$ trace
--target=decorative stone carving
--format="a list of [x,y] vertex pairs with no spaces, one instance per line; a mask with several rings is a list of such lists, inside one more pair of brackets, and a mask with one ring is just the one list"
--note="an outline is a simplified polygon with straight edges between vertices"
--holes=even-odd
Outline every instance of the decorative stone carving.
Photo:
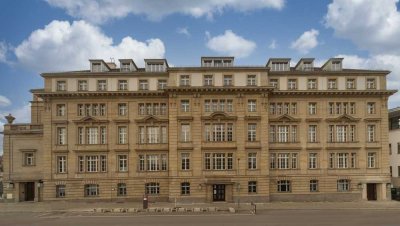
[[6,120],[7,120],[8,124],[12,124],[15,119],[15,117],[14,117],[10,114],[7,116],[5,116]]

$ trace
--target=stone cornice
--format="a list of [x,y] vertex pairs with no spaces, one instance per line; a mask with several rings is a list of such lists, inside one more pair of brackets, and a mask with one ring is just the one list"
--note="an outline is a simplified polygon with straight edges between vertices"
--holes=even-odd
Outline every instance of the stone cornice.
[[238,87],[233,87],[235,86],[227,87],[222,87],[224,86],[218,87],[214,86],[206,87],[195,87],[191,86],[187,87],[180,87],[176,86],[178,87],[167,87],[164,91],[168,93],[181,92],[190,92],[188,93],[195,92],[200,92],[200,93],[204,92],[208,93],[213,92],[218,93],[225,92],[236,93],[241,92],[266,93],[272,91],[274,88],[271,86],[258,86],[250,87],[252,86],[246,87],[248,86]]
[[60,97],[91,97],[95,97],[114,96],[139,96],[137,97],[144,96],[166,96],[166,93],[162,91],[129,91],[131,92],[125,91],[116,91],[100,92],[95,91],[91,92],[40,92],[34,93],[39,97],[46,98],[51,97],[55,98]]
[[361,95],[359,96],[368,95],[381,95],[388,96],[392,95],[398,91],[396,90],[315,90],[311,91],[307,90],[274,90],[271,95],[283,95],[281,96],[288,95]]

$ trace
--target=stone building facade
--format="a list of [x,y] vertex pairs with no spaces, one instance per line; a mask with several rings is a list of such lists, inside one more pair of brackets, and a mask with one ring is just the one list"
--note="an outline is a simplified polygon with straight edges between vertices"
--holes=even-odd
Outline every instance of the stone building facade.
[[390,173],[392,177],[392,183],[393,187],[398,188],[400,188],[400,108],[389,109],[389,147],[390,169]]
[[292,68],[288,58],[271,58],[265,66],[234,66],[234,57],[202,57],[199,67],[169,67],[166,59],[146,59],[144,68],[138,68],[133,60],[120,59],[120,67],[102,60],[90,60],[90,70],[53,73],[43,73],[44,88],[32,90],[32,120],[30,124],[14,124],[12,116],[8,116],[4,131],[4,197],[6,201],[91,200],[141,200],[146,193],[151,201],[208,202],[218,201],[235,202],[362,200],[385,200],[390,186],[387,107],[388,97],[395,92],[386,89],[386,76],[390,71],[342,69],[342,58],[332,58],[320,67],[314,67],[314,58],[303,58]]

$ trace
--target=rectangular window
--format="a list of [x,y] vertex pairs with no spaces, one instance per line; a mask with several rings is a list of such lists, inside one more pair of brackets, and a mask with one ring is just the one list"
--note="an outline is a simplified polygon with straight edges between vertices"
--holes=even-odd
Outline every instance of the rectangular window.
[[370,142],[375,142],[375,125],[367,125],[367,141]]
[[318,192],[318,180],[310,180],[310,192]]
[[317,103],[308,103],[308,111],[309,115],[316,115],[317,113]]
[[376,79],[374,78],[367,78],[366,83],[367,89],[376,89]]
[[247,75],[247,86],[255,86],[257,85],[256,76],[257,75]]
[[232,170],[233,168],[233,153],[205,153],[204,157],[205,169],[208,170]]
[[190,195],[190,183],[188,182],[185,182],[181,183],[181,195]]
[[275,88],[279,88],[279,80],[277,79],[270,79],[269,81],[269,85]]
[[97,90],[100,91],[106,91],[107,89],[107,81],[105,80],[98,80],[97,83]]
[[190,170],[190,154],[188,153],[181,153],[181,170]]
[[56,185],[56,198],[64,198],[66,193],[65,192],[65,187],[67,186],[63,185]]
[[78,80],[78,91],[88,91],[88,85],[87,80]]
[[289,180],[280,180],[278,181],[277,182],[277,191],[280,192],[291,192],[291,184]]
[[117,196],[126,196],[127,194],[127,187],[125,183],[118,183],[117,186]]
[[28,153],[24,153],[24,166],[34,166],[35,164],[35,154],[32,152],[26,152]]
[[190,101],[188,100],[181,100],[181,111],[184,112],[189,112],[190,110]]
[[257,103],[256,100],[248,100],[248,112],[256,112]]
[[308,167],[310,169],[316,169],[317,167],[317,153],[309,153],[309,159],[308,164],[309,162]]
[[127,142],[127,127],[125,126],[118,126],[118,144],[126,144]]
[[56,107],[57,108],[56,111],[56,115],[59,116],[65,116],[66,112],[66,105],[64,104],[57,104]]
[[88,127],[86,128],[87,140],[87,144],[98,144],[98,127]]
[[167,86],[167,80],[158,80],[158,86],[157,84],[158,90],[164,90]]
[[257,140],[257,135],[256,137],[257,131],[257,124],[253,123],[249,123],[248,126],[248,137],[247,141],[253,142]]
[[309,125],[308,132],[308,142],[312,143],[316,143],[317,141],[317,125]]
[[317,89],[317,79],[308,79],[307,87],[309,90],[313,90]]
[[118,115],[121,116],[126,116],[128,113],[128,107],[126,103],[119,103],[118,106]]
[[83,172],[85,171],[85,163],[84,156],[78,156],[78,172],[82,173]]
[[128,90],[128,81],[126,80],[118,80],[118,90],[120,91],[124,91]]
[[127,172],[128,170],[128,156],[126,155],[118,155],[117,160],[118,158],[118,171],[121,172]]
[[288,90],[296,90],[297,88],[297,80],[295,79],[288,79]]
[[160,193],[160,187],[159,183],[155,183],[154,182],[150,183],[146,183],[145,186],[145,190],[146,194],[155,195]]
[[148,81],[146,80],[139,80],[139,90],[143,90],[141,91],[146,90],[150,89],[149,88],[148,85]]
[[257,153],[248,153],[248,169],[253,170],[257,169]]
[[57,156],[57,173],[67,173],[67,156]]
[[56,89],[58,90],[56,91],[66,91],[66,81],[57,81],[56,85],[57,85]]
[[213,86],[213,75],[204,75],[203,80],[203,85],[206,86]]
[[257,193],[257,181],[249,181],[248,184],[248,193]]
[[191,133],[190,129],[191,131],[190,126],[190,124],[181,124],[181,134],[180,139],[181,137],[180,141],[183,142],[190,142],[191,140],[191,136],[190,131]]
[[346,82],[346,89],[355,89],[356,88],[355,85],[355,79],[347,79]]
[[86,172],[98,172],[99,170],[99,156],[86,156],[86,163],[87,167],[86,168]]
[[57,130],[57,144],[60,145],[66,145],[66,138],[67,134],[66,129],[65,127],[58,127]]
[[342,180],[338,180],[337,183],[337,190],[340,192],[345,192],[350,190],[350,181],[345,179],[340,179]]
[[337,89],[337,80],[335,79],[328,79],[328,89]]
[[372,153],[368,153],[367,156],[367,167],[370,168],[376,168],[376,153],[374,152]]
[[370,114],[375,114],[375,103],[373,102],[368,102],[367,105],[367,113]]
[[190,76],[188,75],[181,75],[180,78],[180,86],[190,86]]
[[233,84],[233,80],[232,75],[224,75],[224,86],[232,86]]
[[85,187],[85,196],[88,197],[98,196],[99,194],[99,185],[95,184],[86,184]]

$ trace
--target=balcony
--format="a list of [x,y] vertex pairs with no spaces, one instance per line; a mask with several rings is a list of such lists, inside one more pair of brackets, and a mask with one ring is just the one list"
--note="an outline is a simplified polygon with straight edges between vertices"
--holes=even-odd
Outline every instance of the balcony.
[[4,126],[4,133],[5,135],[12,134],[43,134],[43,124],[31,124],[25,123],[27,124],[10,124],[12,125],[6,124]]

